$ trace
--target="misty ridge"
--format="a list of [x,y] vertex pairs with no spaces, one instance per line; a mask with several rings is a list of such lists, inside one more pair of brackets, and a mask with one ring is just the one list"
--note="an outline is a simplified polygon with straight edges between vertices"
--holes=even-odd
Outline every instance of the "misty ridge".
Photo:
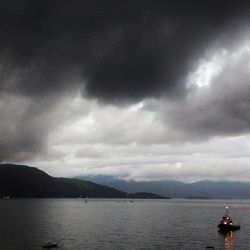
[[88,180],[104,185],[118,189],[128,193],[133,192],[142,192],[142,191],[155,193],[156,194],[173,198],[175,198],[214,199],[250,199],[250,182],[244,182],[222,181],[202,181],[191,183],[186,183],[179,181],[168,180],[152,181],[141,181],[129,180],[129,181],[120,179],[113,176],[103,175],[91,175],[93,176],[88,176],[76,177],[81,179]]

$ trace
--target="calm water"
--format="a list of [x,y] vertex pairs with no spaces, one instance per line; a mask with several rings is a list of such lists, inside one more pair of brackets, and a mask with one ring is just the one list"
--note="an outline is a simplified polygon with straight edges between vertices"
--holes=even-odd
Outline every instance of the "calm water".
[[[191,249],[204,249],[208,246],[213,246],[217,249],[250,249],[250,200],[151,200],[143,200],[132,202],[121,200],[89,200],[87,204],[81,199],[12,199],[8,200],[0,200],[0,250],[13,250],[18,249],[22,250],[39,249],[46,241],[56,241],[62,246],[58,249],[70,249],[74,250],[85,249]],[[241,230],[227,236],[218,233],[217,225],[224,212],[224,205],[229,205],[231,217],[241,225]]]

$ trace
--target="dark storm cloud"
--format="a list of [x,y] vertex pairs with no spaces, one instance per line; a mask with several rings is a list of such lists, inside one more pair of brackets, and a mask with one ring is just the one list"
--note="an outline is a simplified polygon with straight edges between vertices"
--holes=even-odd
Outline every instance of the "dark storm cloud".
[[[109,103],[120,101],[138,101],[144,98],[161,96],[175,98],[186,94],[185,79],[192,68],[197,65],[197,60],[210,48],[228,46],[237,39],[238,32],[242,31],[248,26],[250,15],[250,1],[189,0],[185,1],[130,0],[126,1],[108,0],[15,0],[9,1],[0,0],[0,161],[27,159],[46,149],[48,135],[63,119],[60,113],[66,113],[63,106],[54,112],[55,104],[59,102],[63,96],[70,96],[72,91],[81,89],[84,95]],[[179,130],[196,134],[199,138],[202,134],[227,133],[223,129],[226,124],[214,122],[212,127],[208,125],[208,115],[197,121],[190,119],[198,103],[190,103],[185,107],[178,106],[170,122]],[[215,99],[209,98],[207,105],[212,122],[220,118],[220,114],[211,111],[213,100],[219,101],[220,112],[227,114],[235,108],[232,116],[236,117],[239,111],[235,105],[223,98],[218,98],[219,94],[223,95],[224,87],[214,89]],[[242,114],[246,111],[247,103],[242,106],[239,101],[239,108]],[[242,131],[246,131],[247,123],[242,125]],[[240,129],[236,126],[234,132]]]
[[0,1],[0,35],[1,91],[12,92],[28,96],[38,96],[53,92],[59,92],[78,87],[79,81],[88,95],[107,101],[112,101],[116,99],[136,99],[158,95],[165,92],[170,96],[182,93],[185,89],[182,80],[194,62],[195,58],[207,48],[214,39],[225,40],[222,35],[237,27],[239,20],[248,20],[250,3],[246,1],[156,1],[96,1],[98,0],[84,1],[45,0],[41,1],[20,0]]

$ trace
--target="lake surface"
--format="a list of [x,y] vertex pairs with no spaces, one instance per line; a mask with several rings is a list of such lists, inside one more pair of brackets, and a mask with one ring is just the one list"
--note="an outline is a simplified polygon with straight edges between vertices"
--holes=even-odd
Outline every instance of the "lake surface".
[[[74,250],[87,249],[183,249],[204,249],[208,246],[213,246],[217,249],[250,249],[250,219],[249,215],[250,209],[250,200],[136,200],[132,203],[128,200],[121,200],[89,199],[86,204],[83,199],[11,199],[7,200],[0,200],[0,249],[7,250],[21,250],[40,249],[45,242],[54,241],[61,245],[60,249],[70,249]],[[241,230],[237,231],[232,234],[225,235],[218,233],[217,226],[224,212],[225,205],[229,205],[229,212],[235,223],[241,224]]]

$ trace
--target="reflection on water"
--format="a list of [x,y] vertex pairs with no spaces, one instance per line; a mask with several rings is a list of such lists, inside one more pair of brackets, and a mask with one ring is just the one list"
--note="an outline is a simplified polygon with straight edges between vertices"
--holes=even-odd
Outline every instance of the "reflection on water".
[[233,232],[231,231],[227,232],[220,232],[221,235],[224,239],[224,249],[227,250],[233,250]]
[[224,244],[225,250],[232,250],[233,248],[233,232],[231,231],[226,233],[225,232],[224,238],[225,236],[224,240]]

